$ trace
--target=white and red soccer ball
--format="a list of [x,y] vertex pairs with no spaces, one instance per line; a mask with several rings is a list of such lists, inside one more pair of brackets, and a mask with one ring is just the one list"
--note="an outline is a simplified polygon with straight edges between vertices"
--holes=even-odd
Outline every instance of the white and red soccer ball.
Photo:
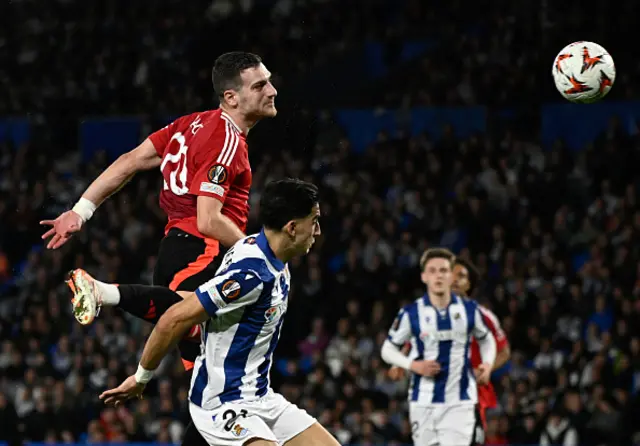
[[616,75],[616,71],[613,59],[603,47],[595,43],[586,41],[580,41],[569,44],[559,52],[554,61],[552,69],[552,73],[556,87],[562,96],[570,101],[578,103],[593,103],[603,98],[612,88]]

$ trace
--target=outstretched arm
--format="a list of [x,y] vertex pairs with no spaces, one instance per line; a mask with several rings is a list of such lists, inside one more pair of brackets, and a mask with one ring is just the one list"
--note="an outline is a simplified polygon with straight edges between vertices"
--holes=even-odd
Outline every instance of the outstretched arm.
[[194,325],[197,325],[207,320],[209,316],[197,297],[195,293],[190,293],[182,301],[170,307],[164,315],[158,321],[145,345],[140,361],[140,367],[146,370],[151,371],[155,370],[166,355],[183,337]]
[[117,405],[134,397],[140,397],[147,383],[152,379],[154,371],[166,355],[178,342],[190,328],[209,319],[209,315],[195,293],[189,293],[184,300],[172,306],[158,321],[145,345],[136,374],[129,377],[117,388],[103,392],[99,397],[107,404]]
[[83,224],[90,219],[96,209],[111,195],[121,188],[138,172],[152,169],[160,165],[161,159],[151,141],[148,137],[144,142],[134,149],[122,155],[107,168],[97,179],[93,181],[73,208],[62,214],[54,220],[44,220],[40,222],[41,225],[52,226],[42,237],[42,239],[52,238],[47,244],[47,249],[56,249],[68,241],[74,233],[80,231]]
[[[251,265],[261,266],[261,260],[241,258],[197,289],[195,293],[189,293],[184,300],[171,307],[159,320],[145,345],[137,372],[128,378],[117,388],[105,392],[99,397],[107,403],[116,405],[133,397],[140,397],[147,382],[151,380],[153,373],[169,350],[174,347],[190,328],[211,318],[226,314],[256,302],[266,285]],[[233,292],[228,292],[228,286],[233,286]],[[267,286],[273,286],[272,280]]]
[[134,149],[120,156],[95,180],[91,184],[83,194],[82,198],[88,200],[97,207],[101,205],[109,196],[116,192],[126,184],[137,172],[144,171],[159,167],[161,163],[161,158],[158,154],[151,140],[148,138]]

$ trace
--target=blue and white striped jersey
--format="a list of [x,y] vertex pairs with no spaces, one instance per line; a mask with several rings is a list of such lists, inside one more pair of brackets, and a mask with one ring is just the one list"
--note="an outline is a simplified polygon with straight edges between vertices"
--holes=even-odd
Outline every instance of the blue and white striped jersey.
[[438,310],[432,305],[427,295],[406,306],[400,310],[389,332],[388,338],[395,346],[402,347],[407,341],[411,341],[411,350],[410,357],[415,360],[436,360],[441,366],[441,372],[434,377],[425,377],[412,373],[409,394],[409,401],[419,405],[473,403],[477,402],[477,387],[470,359],[471,335],[480,340],[492,335],[484,322],[477,303],[471,300],[452,294],[452,301],[446,309]]
[[276,347],[287,306],[290,283],[288,266],[276,258],[267,241],[265,234],[261,232],[238,241],[226,254],[221,265],[214,278],[198,288],[196,294],[203,306],[211,317],[204,325],[201,355],[196,360],[191,382],[190,401],[204,409],[211,410],[226,402],[238,400],[253,400],[265,395],[270,388],[270,371],[273,353]]

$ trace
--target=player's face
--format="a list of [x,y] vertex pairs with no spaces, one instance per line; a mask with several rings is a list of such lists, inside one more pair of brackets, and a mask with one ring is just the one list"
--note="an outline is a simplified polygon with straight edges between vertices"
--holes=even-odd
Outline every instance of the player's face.
[[433,258],[428,261],[425,266],[421,276],[422,280],[426,285],[430,294],[443,295],[450,293],[452,281],[452,274],[451,263],[449,260],[442,258]]
[[313,208],[312,212],[306,217],[296,221],[295,228],[294,243],[296,252],[301,255],[305,255],[309,252],[315,241],[315,237],[321,235],[320,222],[319,224],[320,212],[319,204],[316,204]]
[[275,117],[277,113],[275,105],[275,98],[277,95],[277,91],[271,82],[271,74],[262,63],[254,68],[249,68],[242,71],[241,76],[243,84],[241,89],[238,93],[238,107],[243,114],[254,118]]
[[455,293],[466,296],[468,295],[468,291],[470,287],[469,274],[467,268],[460,264],[456,264],[453,269],[453,278],[452,289]]

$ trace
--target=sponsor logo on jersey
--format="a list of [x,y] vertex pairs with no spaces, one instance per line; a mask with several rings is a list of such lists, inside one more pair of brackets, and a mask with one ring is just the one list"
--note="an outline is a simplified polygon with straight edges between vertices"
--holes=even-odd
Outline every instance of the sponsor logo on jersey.
[[276,318],[278,314],[278,307],[276,306],[272,306],[274,307],[271,307],[265,311],[265,318],[268,323],[269,323],[273,322]]
[[467,342],[468,338],[468,334],[464,331],[446,330],[438,330],[440,331],[428,332],[422,332],[419,337],[424,341],[430,340],[433,341],[455,341],[463,343]]
[[221,197],[223,197],[225,191],[223,187],[219,185],[207,182],[202,182],[200,188],[200,192],[205,192],[212,193]]

